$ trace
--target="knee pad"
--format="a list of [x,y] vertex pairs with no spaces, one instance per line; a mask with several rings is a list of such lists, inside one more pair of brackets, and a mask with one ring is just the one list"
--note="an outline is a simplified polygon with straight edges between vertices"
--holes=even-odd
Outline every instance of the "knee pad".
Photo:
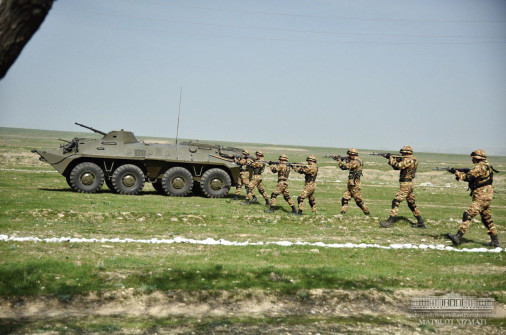
[[271,195],[271,199],[274,199],[278,196],[276,194],[272,193]]
[[297,203],[299,204],[303,202],[304,201],[300,198],[302,197],[297,197]]
[[286,195],[283,195],[284,198],[287,202],[290,198],[290,197]]
[[471,221],[472,218],[466,210],[463,214],[462,222],[463,220],[463,222],[470,221]]
[[392,208],[398,207],[400,203],[401,202],[396,199],[393,199],[392,202]]
[[343,206],[347,204],[348,204],[348,202],[349,200],[345,198],[343,198],[342,197],[341,202]]
[[363,209],[363,205],[364,205],[362,201],[357,201],[356,203],[359,208]]
[[486,225],[484,226],[488,226],[491,222],[492,224],[491,216],[485,216],[483,217],[482,218],[482,223]]

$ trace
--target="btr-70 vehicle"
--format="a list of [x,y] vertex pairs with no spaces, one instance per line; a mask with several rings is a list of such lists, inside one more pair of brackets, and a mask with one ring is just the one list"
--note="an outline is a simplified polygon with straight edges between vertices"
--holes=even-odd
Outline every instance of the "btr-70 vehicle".
[[94,193],[101,189],[104,182],[115,193],[132,195],[140,193],[146,182],[151,182],[154,188],[158,193],[174,196],[186,196],[191,192],[194,186],[199,187],[205,196],[213,198],[224,197],[238,180],[239,172],[239,167],[230,160],[219,156],[220,152],[236,155],[240,154],[242,150],[237,148],[225,148],[218,145],[195,142],[188,142],[177,145],[144,143],[136,138],[132,132],[122,130],[105,133],[90,127],[75,123],[104,136],[100,139],[84,138],[75,138],[56,149],[36,150],[31,151],[40,155],[40,160],[48,163],[66,178],[68,184],[73,190],[84,193]]

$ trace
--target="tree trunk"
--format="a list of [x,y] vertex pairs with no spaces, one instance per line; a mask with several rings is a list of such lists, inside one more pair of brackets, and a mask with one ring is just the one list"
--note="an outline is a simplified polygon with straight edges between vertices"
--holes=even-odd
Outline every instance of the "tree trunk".
[[54,0],[0,0],[0,80],[5,76],[8,70],[17,58],[25,45],[40,26],[51,8]]

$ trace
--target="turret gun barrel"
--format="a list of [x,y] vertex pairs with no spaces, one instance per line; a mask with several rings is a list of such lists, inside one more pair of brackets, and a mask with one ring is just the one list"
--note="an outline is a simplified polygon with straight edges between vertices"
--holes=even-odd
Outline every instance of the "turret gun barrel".
[[82,127],[90,130],[96,133],[98,133],[105,136],[106,134],[106,133],[91,127],[75,122],[75,124]]

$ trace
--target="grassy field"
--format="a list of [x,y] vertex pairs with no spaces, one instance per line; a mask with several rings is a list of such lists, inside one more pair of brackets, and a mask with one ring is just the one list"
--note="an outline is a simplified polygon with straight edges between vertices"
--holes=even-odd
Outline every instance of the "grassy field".
[[[460,333],[505,333],[506,271],[505,253],[464,253],[430,250],[335,249],[311,246],[285,246],[269,245],[239,247],[184,244],[53,243],[0,242],[0,333],[259,333],[263,332],[316,333],[454,333],[454,326],[425,325],[409,315],[410,298],[455,292],[464,295],[494,298],[497,305],[495,318],[488,319],[486,325],[457,328]],[[373,215],[365,217],[353,202],[346,216],[340,216],[340,200],[346,185],[347,173],[336,168],[334,160],[322,158],[327,154],[344,154],[347,149],[302,147],[240,143],[221,143],[254,150],[261,148],[269,160],[276,160],[280,153],[287,154],[290,161],[301,162],[310,154],[317,156],[320,169],[317,193],[318,215],[311,215],[307,202],[303,217],[293,217],[283,197],[278,197],[278,206],[273,214],[264,213],[262,203],[243,206],[232,200],[233,192],[225,199],[209,199],[196,196],[177,198],[159,196],[148,183],[143,192],[135,197],[112,194],[106,186],[97,194],[80,194],[71,191],[64,178],[38,159],[30,150],[58,146],[57,138],[92,137],[96,134],[0,128],[0,234],[12,236],[157,239],[180,237],[202,240],[208,238],[236,241],[295,241],[337,243],[376,243],[385,246],[396,243],[452,245],[443,235],[456,232],[463,212],[471,202],[466,184],[456,182],[450,173],[431,171],[437,166],[470,167],[471,163],[468,155],[415,153],[420,161],[415,190],[418,205],[427,224],[427,230],[412,229],[414,219],[405,202],[401,204],[398,220],[392,229],[379,229],[379,221],[388,217],[391,202],[398,188],[398,173],[389,167],[384,158],[368,155],[372,150],[359,150],[364,161],[363,196]],[[504,174],[494,175],[495,198],[491,208],[503,247],[506,222],[506,185]],[[481,248],[490,241],[478,216],[473,222],[461,248]],[[304,185],[301,176],[292,172],[289,190],[295,199]],[[264,181],[269,195],[276,183],[276,175],[266,171]],[[490,161],[499,171],[506,171],[506,157],[491,157]],[[142,138],[151,142],[171,142],[166,139]]]

